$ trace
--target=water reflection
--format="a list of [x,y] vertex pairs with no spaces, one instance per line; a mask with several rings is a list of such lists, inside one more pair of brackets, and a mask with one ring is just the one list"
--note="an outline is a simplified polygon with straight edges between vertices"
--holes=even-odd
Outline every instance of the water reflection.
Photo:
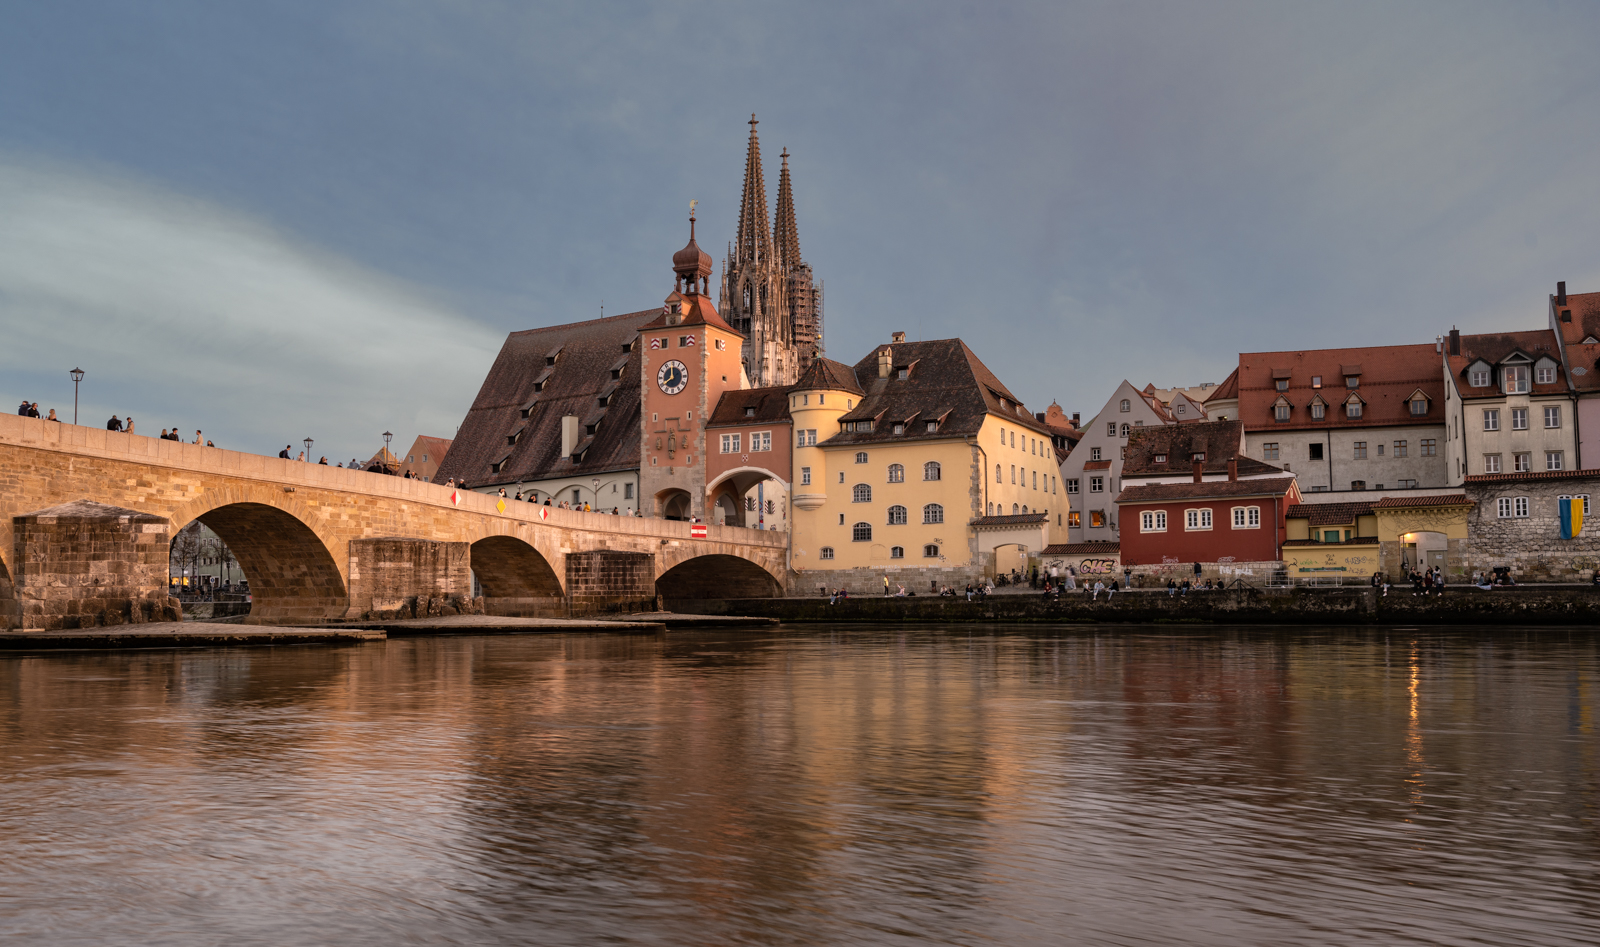
[[343,943],[946,944],[1592,943],[1599,939],[1594,731],[1597,649],[1588,636],[1227,631],[1181,634],[854,627],[640,637],[413,639],[350,647],[58,655],[0,658],[0,845],[0,935],[47,943],[307,944]]

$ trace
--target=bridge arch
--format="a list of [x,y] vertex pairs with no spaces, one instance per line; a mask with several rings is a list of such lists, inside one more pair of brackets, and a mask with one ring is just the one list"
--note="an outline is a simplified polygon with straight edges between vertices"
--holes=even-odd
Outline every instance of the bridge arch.
[[317,521],[310,508],[282,492],[262,487],[242,487],[209,492],[171,514],[172,536],[196,519],[217,534],[232,552],[249,583],[252,601],[249,620],[253,623],[314,622],[344,617],[349,604],[346,570],[349,550],[337,557],[332,550],[344,544],[332,543],[310,524]]
[[499,534],[484,537],[472,543],[470,549],[471,567],[481,587],[486,614],[500,616],[549,617],[564,615],[564,591],[560,577],[547,558],[535,546],[516,536]]
[[724,598],[758,598],[777,597],[783,594],[782,582],[770,568],[742,556],[723,553],[711,553],[686,558],[664,570],[656,580],[656,590],[670,610],[674,603],[697,599]]

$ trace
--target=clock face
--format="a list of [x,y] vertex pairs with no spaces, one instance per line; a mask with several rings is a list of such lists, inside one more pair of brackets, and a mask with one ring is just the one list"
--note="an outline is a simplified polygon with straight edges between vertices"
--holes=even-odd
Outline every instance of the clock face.
[[682,362],[675,360],[669,360],[658,370],[658,385],[663,392],[670,395],[678,393],[686,387],[688,380],[687,368]]

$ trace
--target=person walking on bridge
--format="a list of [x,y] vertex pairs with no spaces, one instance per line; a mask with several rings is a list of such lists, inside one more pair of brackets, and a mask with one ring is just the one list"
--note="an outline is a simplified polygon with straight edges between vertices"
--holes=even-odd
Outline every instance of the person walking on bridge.
[[291,459],[290,445],[288,445],[277,455],[282,459]]

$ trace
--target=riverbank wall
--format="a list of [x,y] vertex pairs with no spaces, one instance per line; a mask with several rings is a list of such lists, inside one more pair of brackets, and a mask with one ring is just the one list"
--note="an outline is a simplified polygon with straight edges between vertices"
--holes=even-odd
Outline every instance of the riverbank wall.
[[1427,625],[1600,625],[1600,589],[1585,587],[1520,587],[1499,589],[1447,588],[1442,595],[1417,596],[1408,588],[1392,588],[1387,596],[1370,587],[1225,590],[1173,596],[1162,590],[1120,592],[1108,601],[1103,595],[1096,601],[1080,591],[1049,600],[1041,594],[1002,594],[969,603],[966,598],[859,596],[831,605],[825,597],[667,601],[668,608],[710,615],[742,615],[775,618],[783,622],[958,623],[997,622],[1088,623],[1221,623]]

